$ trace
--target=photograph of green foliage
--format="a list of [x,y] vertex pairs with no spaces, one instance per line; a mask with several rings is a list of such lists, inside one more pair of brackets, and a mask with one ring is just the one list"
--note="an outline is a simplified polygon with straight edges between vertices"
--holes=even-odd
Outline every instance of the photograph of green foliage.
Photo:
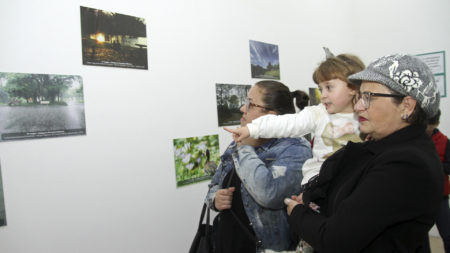
[[221,126],[240,125],[240,118],[242,117],[242,113],[239,108],[244,104],[248,93],[252,85],[221,84],[216,84],[216,97],[217,103],[218,121],[218,125]]
[[6,214],[4,198],[3,183],[2,175],[1,170],[1,166],[0,169],[0,226],[4,226],[7,224],[6,219]]
[[280,68],[279,57],[278,46],[276,45],[250,40],[250,48],[251,70],[251,74],[252,78],[273,79],[280,80]]
[[183,186],[211,179],[214,174],[220,159],[219,142],[218,135],[210,135],[206,136],[173,139],[174,157],[175,162],[176,182],[177,187]]
[[56,137],[78,135],[85,135],[86,133],[82,76],[69,75],[30,74],[26,73],[12,73],[0,72],[0,127],[1,141],[50,137]]
[[128,68],[143,69],[148,69],[147,52],[147,45],[146,24],[145,19],[86,7],[80,6],[83,65],[91,65]]
[[309,95],[310,99],[309,104],[312,105],[318,105],[320,103],[321,95],[321,94],[318,88],[309,88]]

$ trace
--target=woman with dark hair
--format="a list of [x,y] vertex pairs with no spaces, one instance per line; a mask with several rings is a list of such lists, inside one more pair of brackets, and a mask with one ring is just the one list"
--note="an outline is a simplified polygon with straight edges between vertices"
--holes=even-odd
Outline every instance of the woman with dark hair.
[[[283,199],[294,194],[299,194],[302,175],[301,169],[304,162],[312,156],[309,143],[305,139],[299,138],[265,139],[253,139],[249,138],[238,144],[232,142],[221,157],[221,161],[211,182],[206,201],[212,209],[220,212],[214,223],[215,252],[230,252],[234,253],[245,252],[262,252],[270,250],[279,251],[294,249],[295,243],[290,239],[286,213],[284,208]],[[263,115],[272,114],[276,115],[290,113],[295,113],[293,101],[293,95],[285,85],[276,81],[260,81],[250,89],[246,103],[240,109],[243,114],[241,120],[241,127]],[[231,211],[237,216],[235,218]]]
[[433,225],[442,195],[443,187],[443,169],[432,140],[426,133],[426,120],[438,112],[440,96],[432,73],[425,63],[413,56],[396,54],[379,58],[362,71],[349,76],[349,80],[361,85],[357,102],[354,107],[357,113],[361,132],[367,134],[371,139],[363,143],[349,143],[326,160],[322,166],[318,178],[308,184],[302,195],[284,201],[288,205],[289,223],[293,231],[312,246],[318,252],[418,252],[421,248],[429,230]]

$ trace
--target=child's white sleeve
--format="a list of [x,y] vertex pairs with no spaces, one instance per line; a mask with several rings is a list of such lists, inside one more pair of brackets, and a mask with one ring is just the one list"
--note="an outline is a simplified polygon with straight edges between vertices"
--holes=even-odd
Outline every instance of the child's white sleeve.
[[298,114],[272,115],[265,115],[253,120],[251,124],[247,124],[248,130],[249,128],[250,137],[255,138],[272,138],[295,137],[300,137],[305,135],[314,131],[315,124],[313,119],[313,115],[312,108],[307,107]]

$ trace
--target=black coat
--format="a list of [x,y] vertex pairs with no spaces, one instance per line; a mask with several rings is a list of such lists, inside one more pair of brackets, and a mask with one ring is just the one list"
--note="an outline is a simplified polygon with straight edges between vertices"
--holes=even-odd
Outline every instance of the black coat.
[[423,242],[434,222],[443,189],[443,177],[442,166],[432,141],[425,133],[425,127],[412,125],[402,129],[378,141],[371,141],[363,143],[349,143],[325,161],[318,178],[305,190],[303,198],[305,203],[314,202],[320,206],[320,214],[303,205],[297,205],[289,217],[289,223],[293,231],[310,244],[317,252],[336,252],[340,253],[363,252],[415,252]]

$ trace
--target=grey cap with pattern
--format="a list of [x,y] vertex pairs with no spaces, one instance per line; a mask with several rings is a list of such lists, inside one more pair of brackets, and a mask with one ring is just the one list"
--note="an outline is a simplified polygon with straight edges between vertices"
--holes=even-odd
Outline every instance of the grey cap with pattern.
[[433,117],[437,112],[439,108],[440,96],[433,74],[427,65],[417,57],[409,55],[394,54],[382,57],[374,61],[364,70],[349,76],[348,79],[353,82],[356,81],[370,81],[380,83],[401,94],[410,96],[417,100],[420,106],[424,110],[428,117]]

